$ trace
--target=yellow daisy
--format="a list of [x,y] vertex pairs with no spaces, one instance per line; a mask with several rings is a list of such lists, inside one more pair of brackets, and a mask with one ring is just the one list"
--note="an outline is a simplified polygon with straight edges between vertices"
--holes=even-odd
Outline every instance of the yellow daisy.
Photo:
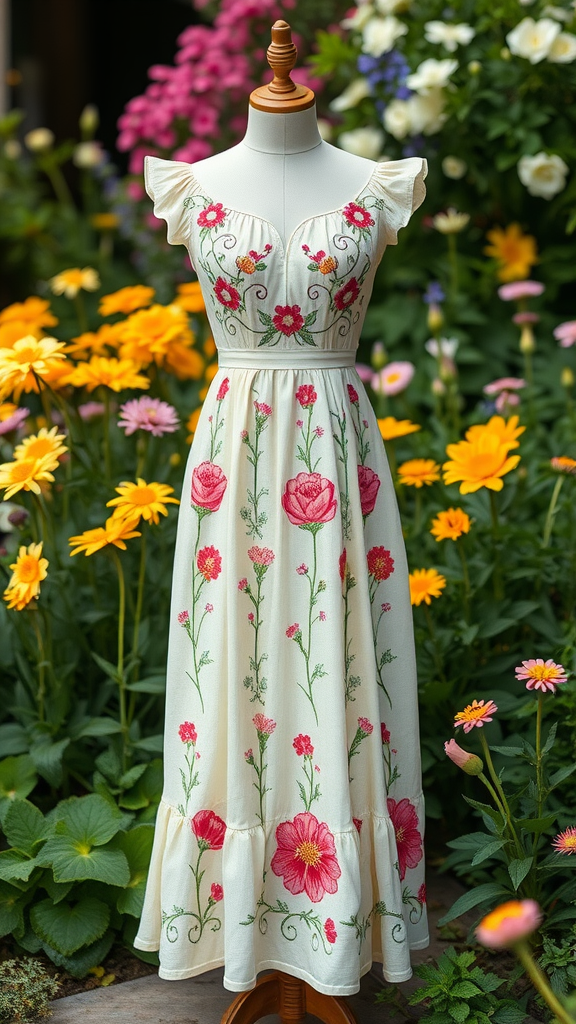
[[72,268],[65,270],[51,278],[49,282],[52,292],[57,295],[64,294],[66,298],[73,299],[77,296],[80,290],[95,291],[100,287],[100,280],[97,271],[89,267],[82,268]]
[[37,296],[31,296],[23,302],[14,303],[0,311],[0,325],[15,321],[28,324],[29,330],[23,333],[34,333],[29,329],[56,326],[59,321],[50,310],[48,301]]
[[0,423],[10,418],[16,412],[19,407],[15,403],[9,402],[2,402],[0,405]]
[[418,569],[409,574],[410,597],[412,605],[419,606],[423,601],[430,606],[432,597],[436,598],[441,596],[441,591],[446,585],[446,579],[434,569]]
[[41,493],[40,481],[53,481],[54,477],[48,468],[49,461],[45,459],[31,458],[24,458],[11,462],[0,464],[0,488],[6,489],[3,500],[7,500],[20,490],[31,491],[37,494]]
[[10,565],[13,574],[3,595],[9,607],[20,611],[34,598],[38,596],[40,591],[40,582],[46,578],[47,574],[48,560],[42,557],[42,542],[20,547],[16,562]]
[[36,435],[31,435],[23,439],[14,449],[13,455],[16,460],[27,459],[44,459],[49,470],[57,468],[59,457],[70,450],[60,442],[65,438],[66,434],[58,434],[58,427],[54,426],[49,430],[43,426]]
[[538,263],[536,239],[532,236],[523,234],[520,225],[516,223],[511,223],[504,229],[496,227],[487,232],[486,236],[491,244],[484,248],[485,255],[492,257],[499,262],[498,277],[502,282],[522,280],[530,276],[532,266]]
[[520,460],[520,455],[508,456],[509,442],[502,442],[496,433],[485,432],[475,436],[474,440],[467,440],[448,445],[446,450],[451,460],[443,464],[445,485],[460,481],[460,493],[465,494],[474,492],[483,487],[499,492],[503,487],[502,477],[515,468]]
[[167,496],[173,493],[174,488],[164,484],[154,482],[147,484],[142,478],[138,478],[136,483],[124,481],[115,489],[119,496],[107,502],[107,506],[115,506],[113,516],[137,523],[141,517],[155,524],[159,524],[159,513],[167,515],[166,503],[180,504],[178,499]]
[[526,426],[518,426],[519,418],[517,415],[511,416],[507,421],[501,416],[495,415],[485,424],[475,425],[467,429],[465,436],[467,441],[473,441],[479,437],[487,433],[491,433],[497,437],[501,443],[505,443],[508,448],[517,448],[519,445],[518,437],[526,430]]
[[96,213],[90,216],[90,224],[98,231],[108,231],[116,229],[120,223],[120,217],[112,212],[107,211],[105,212]]
[[377,420],[381,435],[384,441],[390,440],[410,434],[421,429],[420,425],[412,423],[410,420],[398,420],[391,416],[388,416]]
[[48,337],[38,339],[31,334],[20,339],[10,348],[0,348],[0,399],[12,392],[17,403],[22,392],[40,391],[34,374],[41,378],[48,378],[60,360],[64,360],[64,343]]
[[89,392],[101,385],[118,392],[128,388],[138,388],[147,389],[150,385],[149,379],[137,371],[141,368],[130,359],[118,359],[114,357],[107,358],[103,356],[93,355],[89,361],[85,361],[77,365],[65,379],[65,383],[78,387],[86,387]]
[[190,313],[204,312],[205,305],[200,286],[198,280],[177,285],[177,295],[174,300],[174,304]]
[[432,527],[429,532],[435,537],[437,542],[446,539],[456,540],[464,533],[468,533],[471,525],[471,520],[467,513],[460,508],[451,508],[447,510],[439,512],[436,517],[432,522]]
[[70,552],[71,557],[84,550],[86,556],[91,555],[107,546],[112,545],[126,551],[125,541],[134,537],[142,536],[140,532],[133,530],[134,523],[120,518],[111,516],[105,521],[105,526],[87,530],[81,534],[69,537],[69,544],[76,549]]
[[399,466],[398,471],[400,483],[421,488],[424,484],[429,485],[440,479],[440,466],[432,459],[413,459],[405,462]]
[[143,285],[126,286],[109,295],[101,296],[99,310],[100,316],[108,316],[119,313],[127,315],[137,310],[150,305],[155,295],[155,288]]

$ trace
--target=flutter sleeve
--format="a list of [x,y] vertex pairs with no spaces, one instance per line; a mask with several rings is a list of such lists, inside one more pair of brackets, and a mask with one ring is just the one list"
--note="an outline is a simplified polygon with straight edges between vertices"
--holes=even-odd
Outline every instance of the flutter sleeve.
[[146,192],[154,203],[153,210],[155,216],[167,222],[167,241],[171,244],[188,244],[190,235],[190,212],[184,205],[184,200],[195,191],[196,183],[189,164],[181,161],[171,161],[152,156],[146,156],[144,162],[144,179]]
[[426,195],[426,188],[424,181],[428,172],[427,159],[419,157],[410,157],[402,159],[386,161],[380,165],[374,176],[373,187],[381,213],[382,246],[398,244],[398,230],[407,225],[413,213],[422,203]]

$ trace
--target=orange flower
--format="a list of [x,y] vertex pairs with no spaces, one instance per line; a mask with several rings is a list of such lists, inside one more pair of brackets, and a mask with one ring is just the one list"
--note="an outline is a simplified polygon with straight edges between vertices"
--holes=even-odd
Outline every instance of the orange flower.
[[190,379],[197,380],[201,379],[204,371],[205,363],[203,358],[197,350],[179,342],[173,342],[168,349],[164,361],[164,369],[168,372],[172,372],[179,380],[186,380]]
[[37,296],[31,296],[24,301],[12,304],[0,311],[0,325],[15,321],[27,324],[28,328],[23,334],[34,333],[33,328],[51,327],[57,325],[59,321],[50,310],[48,301]]
[[146,309],[142,309],[132,314],[124,324],[119,349],[119,353],[122,358],[128,358],[144,367],[155,361],[158,365],[162,364],[170,345],[176,342],[191,345],[194,340],[194,336],[188,325],[187,313],[177,305],[167,306],[156,304]]
[[518,426],[519,418],[517,415],[512,416],[507,421],[501,416],[496,415],[491,417],[487,424],[483,424],[471,426],[466,432],[465,436],[467,441],[473,441],[486,433],[494,434],[498,438],[501,443],[506,444],[509,449],[518,447],[520,442],[516,439],[525,431],[526,426]]
[[499,263],[498,276],[502,282],[522,280],[529,277],[532,266],[539,262],[537,255],[537,246],[535,238],[530,235],[524,235],[518,223],[511,223],[504,229],[496,227],[487,232],[486,236],[491,244],[484,248],[485,254],[496,259]]
[[150,385],[149,379],[138,372],[139,366],[130,359],[107,358],[102,356],[93,355],[90,360],[77,365],[64,382],[77,387],[86,387],[89,392],[101,385],[118,392],[128,388],[138,388],[147,389]]
[[91,225],[98,231],[108,231],[116,229],[119,225],[120,221],[119,216],[111,212],[102,212],[91,215],[90,220]]
[[189,313],[196,313],[205,311],[205,304],[198,280],[177,285],[177,295],[173,303]]
[[451,460],[443,464],[445,485],[460,481],[460,493],[465,494],[475,492],[483,487],[499,492],[503,487],[502,477],[514,469],[520,460],[520,455],[508,456],[509,443],[503,443],[495,433],[485,432],[470,440],[463,441],[447,446],[447,452]]
[[49,460],[34,458],[21,458],[9,463],[0,464],[0,489],[5,488],[4,500],[8,500],[16,493],[21,490],[32,491],[37,494],[41,493],[41,482],[54,481],[54,477],[48,468]]
[[87,530],[80,534],[69,538],[69,544],[76,548],[69,553],[72,556],[84,550],[86,557],[109,545],[113,545],[123,550],[127,549],[125,541],[134,537],[142,536],[140,532],[133,530],[134,522],[111,516],[106,522],[104,527]]
[[86,359],[92,354],[105,356],[109,354],[108,349],[117,349],[124,324],[119,322],[114,324],[104,324],[95,332],[86,332],[74,338],[66,345],[65,352],[81,360]]
[[388,416],[377,420],[381,435],[384,441],[390,440],[410,434],[421,429],[420,425],[413,423],[409,420],[398,420],[391,416]]
[[471,525],[471,520],[467,513],[460,508],[451,508],[446,511],[439,512],[433,521],[430,533],[435,536],[437,542],[446,539],[456,540],[464,533],[468,533]]
[[431,598],[441,596],[441,591],[446,585],[446,579],[434,569],[418,569],[409,574],[410,597],[412,605],[418,606],[424,601],[427,605],[431,605]]
[[27,547],[21,546],[15,563],[11,564],[10,568],[13,572],[3,596],[8,603],[8,608],[22,611],[29,603],[40,594],[40,582],[46,578],[47,574],[48,560],[41,557],[43,541],[37,544],[32,543]]
[[151,287],[142,285],[136,285],[122,288],[113,293],[104,296],[100,299],[99,314],[104,317],[119,313],[128,315],[136,310],[150,305],[155,295],[155,289]]
[[398,471],[400,483],[421,488],[424,484],[429,485],[440,479],[440,466],[432,459],[413,459],[405,462],[399,466]]
[[186,442],[190,444],[192,442],[194,434],[195,433],[200,415],[201,414],[202,406],[199,406],[192,412],[187,421],[186,426],[190,433],[186,438]]
[[556,471],[561,473],[574,475],[576,472],[576,460],[566,456],[557,456],[550,459],[551,467]]

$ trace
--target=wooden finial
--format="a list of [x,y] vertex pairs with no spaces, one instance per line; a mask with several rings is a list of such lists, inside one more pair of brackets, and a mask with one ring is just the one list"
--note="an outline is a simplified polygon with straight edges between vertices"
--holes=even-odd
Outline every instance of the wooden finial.
[[261,111],[285,113],[304,110],[312,106],[316,99],[311,89],[295,84],[289,75],[297,60],[297,49],[292,41],[291,28],[287,22],[278,19],[271,28],[272,42],[267,51],[267,60],[274,73],[274,79],[268,84],[257,88],[251,93],[249,101],[251,106]]

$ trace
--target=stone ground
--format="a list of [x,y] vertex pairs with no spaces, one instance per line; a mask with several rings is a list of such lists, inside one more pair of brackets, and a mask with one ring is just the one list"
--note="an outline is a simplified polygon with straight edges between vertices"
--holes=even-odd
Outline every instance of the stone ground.
[[[164,981],[154,974],[119,984],[57,999],[52,1004],[51,1024],[134,1024],[220,1024],[222,1015],[236,996],[222,987],[223,967],[183,981]],[[412,952],[412,965],[437,959],[450,942],[466,940],[468,928],[475,919],[474,913],[465,915],[449,927],[452,933],[450,938],[441,935],[436,923],[464,890],[456,880],[429,871],[427,877],[429,918],[431,942],[428,949]],[[380,973],[380,965],[375,964],[372,970],[362,978],[360,992],[346,999],[359,1024],[382,1024],[391,1017],[391,1008],[375,1003],[375,994],[385,986]],[[406,997],[423,982],[414,975],[409,981],[397,986]],[[261,1019],[263,1024],[278,1024],[280,1018],[275,1014]],[[411,1008],[415,1016],[424,1014],[422,1006],[418,1004]],[[317,1019],[307,1015],[305,1024],[313,1024]],[[524,1024],[539,1024],[532,1018],[528,1017]],[[404,1018],[396,1016],[395,1020],[400,1024]]]

